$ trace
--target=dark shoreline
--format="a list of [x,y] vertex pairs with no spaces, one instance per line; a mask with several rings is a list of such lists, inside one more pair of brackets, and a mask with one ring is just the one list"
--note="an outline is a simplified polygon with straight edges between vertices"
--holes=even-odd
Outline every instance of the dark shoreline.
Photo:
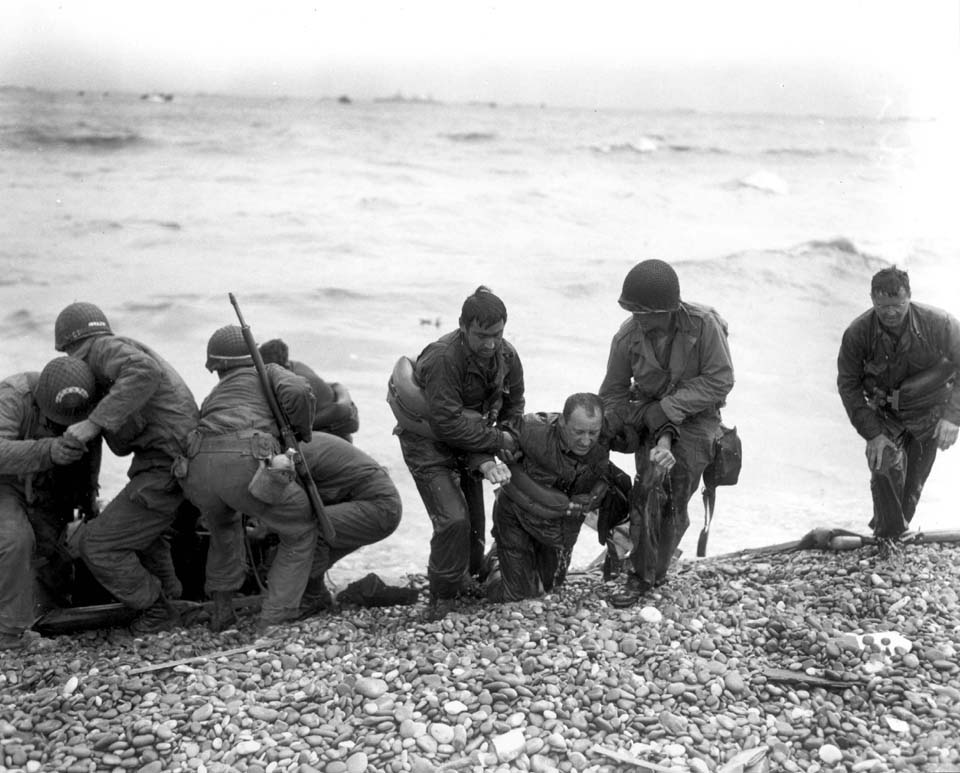
[[[251,616],[238,629],[214,636],[201,625],[135,640],[121,628],[39,640],[27,653],[5,653],[0,661],[0,766],[8,770],[283,771],[577,770],[608,771],[635,769],[636,760],[680,770],[960,771],[960,545],[915,543],[885,556],[872,546],[843,552],[744,553],[681,563],[668,582],[633,609],[613,610],[602,598],[610,588],[596,575],[573,575],[561,595],[507,605],[474,604],[436,624],[418,621],[423,606],[352,610],[276,630],[258,644]],[[860,650],[857,635],[897,633],[910,642],[910,650],[886,648],[880,635]],[[131,671],[195,656],[211,657],[131,675]],[[660,622],[643,622],[643,604],[661,612]]]

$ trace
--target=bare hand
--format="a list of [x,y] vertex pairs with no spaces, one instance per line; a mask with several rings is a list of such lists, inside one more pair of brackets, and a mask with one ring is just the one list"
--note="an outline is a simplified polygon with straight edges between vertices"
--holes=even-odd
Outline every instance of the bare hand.
[[934,437],[938,442],[938,448],[941,450],[948,450],[957,440],[960,429],[957,425],[944,419],[940,419],[934,431]]
[[66,436],[70,436],[84,444],[98,436],[101,430],[100,426],[88,419],[73,424],[68,427],[64,434]]
[[675,457],[669,449],[665,448],[658,444],[651,449],[649,458],[652,463],[665,473],[670,471],[676,462]]
[[901,453],[900,449],[883,433],[868,441],[866,445],[866,454],[869,466],[871,470],[880,470],[882,463],[885,449],[890,448],[893,454],[894,464],[896,464]]
[[65,465],[70,464],[81,459],[86,452],[86,447],[75,438],[70,436],[62,436],[54,438],[51,448],[51,459],[55,465]]
[[511,473],[509,468],[506,464],[489,461],[480,465],[480,470],[486,480],[495,485],[504,484],[509,482],[511,478]]

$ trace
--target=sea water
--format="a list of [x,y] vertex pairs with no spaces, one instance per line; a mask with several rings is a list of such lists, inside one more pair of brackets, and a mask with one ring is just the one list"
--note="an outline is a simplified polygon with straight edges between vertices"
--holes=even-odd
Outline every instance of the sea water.
[[[77,299],[101,305],[116,332],[144,341],[170,360],[201,401],[216,381],[204,368],[206,339],[217,328],[237,321],[226,294],[234,292],[258,341],[282,336],[296,358],[349,389],[361,413],[355,443],[385,465],[405,503],[402,524],[392,536],[343,560],[334,574],[349,579],[372,569],[388,575],[425,571],[431,527],[400,453],[384,392],[393,363],[456,327],[461,300],[483,283],[503,297],[510,315],[505,332],[524,360],[529,411],[558,411],[568,393],[599,388],[612,335],[627,315],[616,304],[624,274],[638,261],[656,256],[676,266],[683,298],[715,306],[728,321],[737,382],[722,413],[744,439],[744,469],[738,486],[720,489],[708,547],[711,554],[797,539],[816,525],[865,531],[872,511],[863,442],[848,423],[836,390],[836,356],[843,329],[869,305],[869,277],[890,262],[910,270],[914,298],[960,313],[956,264],[959,252],[949,197],[937,195],[956,159],[949,127],[936,121],[570,109],[524,105],[371,102],[181,95],[162,103],[116,93],[63,93],[0,89],[0,325],[0,374],[39,369],[53,356],[53,322],[61,307]],[[960,477],[960,449],[938,458],[914,523],[920,529],[959,528],[953,482]],[[128,461],[106,456],[101,491],[107,500],[122,487]],[[703,517],[697,495],[681,550],[692,558]],[[584,530],[574,561],[581,566],[600,552],[595,533]],[[614,454],[615,463],[632,473],[632,457]]]

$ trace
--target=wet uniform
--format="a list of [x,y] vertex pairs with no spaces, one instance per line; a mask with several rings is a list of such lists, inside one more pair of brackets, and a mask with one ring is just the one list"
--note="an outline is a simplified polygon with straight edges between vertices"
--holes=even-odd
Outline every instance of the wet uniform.
[[960,425],[960,390],[949,391],[941,404],[915,411],[896,411],[889,403],[879,404],[873,397],[877,394],[889,394],[910,377],[934,368],[945,359],[952,364],[954,373],[960,372],[960,323],[945,311],[911,301],[901,333],[890,332],[881,325],[875,311],[871,309],[854,320],[844,333],[838,358],[838,389],[851,423],[863,439],[870,440],[883,433],[903,452],[903,463],[896,464],[892,454],[885,453],[879,470],[871,470],[873,516],[870,525],[878,537],[896,537],[906,530],[914,515],[925,482],[930,473],[936,456],[938,444],[933,433],[940,418]]
[[[500,573],[500,582],[488,584],[488,598],[493,601],[514,601],[537,596],[563,583],[585,513],[547,517],[511,499],[503,489],[497,497],[493,510],[493,530]],[[559,425],[560,413],[536,413],[523,416],[518,441],[523,455],[518,464],[534,483],[560,491],[568,497],[590,493],[597,484],[609,477],[609,449],[597,443],[585,456],[578,456],[565,447]]]
[[[408,430],[396,429],[404,459],[413,477],[433,525],[428,572],[432,593],[438,598],[452,598],[458,594],[468,574],[477,574],[483,561],[485,522],[482,481],[478,468],[502,447],[502,431],[496,426],[518,421],[522,415],[524,404],[523,371],[519,356],[511,344],[503,339],[489,361],[474,356],[467,347],[461,332],[457,329],[424,348],[414,367],[414,382],[424,390],[429,408],[430,425],[437,439],[419,436]],[[481,416],[465,415],[465,410],[478,412]]]
[[[243,513],[257,518],[267,529],[279,535],[280,545],[268,575],[268,592],[261,611],[261,620],[271,624],[296,617],[308,578],[318,531],[317,523],[305,491],[297,481],[290,479],[270,504],[255,497],[247,490],[262,461],[283,451],[276,422],[265,397],[256,367],[244,366],[227,370],[203,403],[196,430],[190,434],[187,476],[182,480],[185,493],[201,513],[210,533],[205,585],[206,593],[239,590],[245,579]],[[265,367],[280,406],[298,437],[309,442],[315,401],[307,380],[278,365],[270,364]]]
[[669,422],[675,464],[666,477],[659,476],[649,457],[656,440],[652,432],[640,432],[640,447],[635,456],[636,476],[631,497],[630,524],[632,573],[647,587],[663,582],[672,557],[689,524],[688,502],[697,489],[703,471],[712,458],[723,403],[734,382],[732,362],[723,323],[710,308],[682,301],[675,315],[674,329],[668,333],[644,330],[642,315],[628,319],[613,338],[605,378],[599,390],[612,435],[625,425],[639,429],[644,428],[644,413],[657,403]]
[[113,335],[102,335],[83,339],[71,347],[69,355],[84,360],[93,373],[101,391],[105,394],[88,418],[102,428],[102,437],[117,456],[133,455],[127,484],[96,519],[85,524],[79,552],[96,580],[116,598],[133,609],[146,609],[158,599],[162,588],[167,597],[178,597],[182,591],[173,567],[167,535],[185,498],[172,470],[174,459],[183,453],[188,432],[196,425],[198,409],[193,395],[179,374],[152,349],[130,338]]
[[76,507],[90,513],[97,493],[100,439],[89,442],[90,451],[79,461],[69,465],[55,465],[51,457],[52,442],[65,428],[49,424],[42,416],[34,397],[40,373],[30,372],[11,376],[0,383],[0,633],[16,635],[30,627],[36,618],[36,605],[50,606],[69,604],[73,573],[72,562],[63,545],[64,533]]

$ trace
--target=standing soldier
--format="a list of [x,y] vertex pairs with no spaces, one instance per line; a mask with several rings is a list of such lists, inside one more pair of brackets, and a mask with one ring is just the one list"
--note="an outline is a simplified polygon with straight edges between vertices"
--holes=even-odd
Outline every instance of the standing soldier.
[[133,455],[125,488],[110,502],[99,517],[85,524],[79,545],[80,553],[95,579],[118,600],[141,613],[130,627],[136,634],[160,631],[180,621],[168,598],[180,596],[181,587],[174,570],[167,535],[185,498],[172,470],[174,460],[184,454],[186,435],[196,424],[198,411],[194,396],[178,373],[152,349],[130,338],[114,335],[104,313],[92,303],[76,302],[63,309],[55,322],[55,348],[87,363],[103,396],[89,416],[67,428],[67,434],[84,444],[101,435],[116,456]]
[[[399,425],[396,430],[405,462],[413,477],[433,525],[428,572],[430,599],[426,617],[436,620],[452,610],[456,599],[467,587],[470,576],[479,574],[483,559],[485,522],[481,476],[495,485],[509,480],[509,469],[493,457],[497,453],[507,462],[517,450],[517,440],[508,425],[521,419],[524,405],[523,369],[515,348],[502,337],[508,314],[502,300],[482,285],[463,304],[458,328],[425,348],[412,368],[413,387],[422,389],[425,400],[423,415],[413,415],[398,397],[399,375],[396,368],[390,385],[391,404]],[[403,357],[397,367],[410,362]]]
[[30,372],[14,375],[0,382],[0,649],[13,649],[26,644],[22,634],[36,619],[35,581],[55,602],[68,603],[72,577],[72,563],[63,546],[64,533],[77,508],[86,518],[95,514],[100,452],[100,439],[92,439],[90,450],[75,438],[63,434],[66,427],[86,417],[95,404],[96,386],[93,374],[83,361],[61,356],[48,363],[41,373]]
[[[279,535],[279,548],[268,573],[267,592],[258,623],[260,628],[305,617],[318,609],[300,608],[318,538],[317,523],[305,490],[277,462],[274,468],[270,464],[282,451],[279,428],[263,391],[263,386],[240,327],[232,324],[214,331],[208,342],[206,367],[220,379],[202,405],[199,423],[190,439],[188,471],[183,482],[185,493],[199,510],[210,532],[205,589],[215,603],[210,627],[218,632],[236,621],[231,599],[245,580],[243,513],[256,518],[269,530]],[[308,380],[272,363],[265,368],[279,405],[299,440],[310,441],[315,402]]]
[[713,309],[680,300],[679,280],[673,268],[664,261],[653,259],[639,263],[626,275],[619,304],[632,315],[613,337],[605,377],[599,392],[603,400],[611,434],[627,436],[626,449],[635,450],[636,476],[631,496],[630,533],[632,544],[631,565],[624,592],[614,597],[613,602],[621,606],[633,605],[652,586],[664,583],[672,556],[689,524],[688,503],[698,487],[702,472],[712,459],[720,422],[720,409],[735,380],[726,335],[725,325]]
[[855,319],[844,333],[838,359],[838,390],[852,425],[866,441],[866,454],[871,476],[873,515],[870,526],[878,539],[893,540],[905,533],[914,515],[925,482],[930,473],[938,450],[948,450],[957,440],[960,421],[960,392],[954,387],[960,368],[960,322],[943,310],[912,302],[908,274],[894,266],[874,274],[871,284],[872,308]]

